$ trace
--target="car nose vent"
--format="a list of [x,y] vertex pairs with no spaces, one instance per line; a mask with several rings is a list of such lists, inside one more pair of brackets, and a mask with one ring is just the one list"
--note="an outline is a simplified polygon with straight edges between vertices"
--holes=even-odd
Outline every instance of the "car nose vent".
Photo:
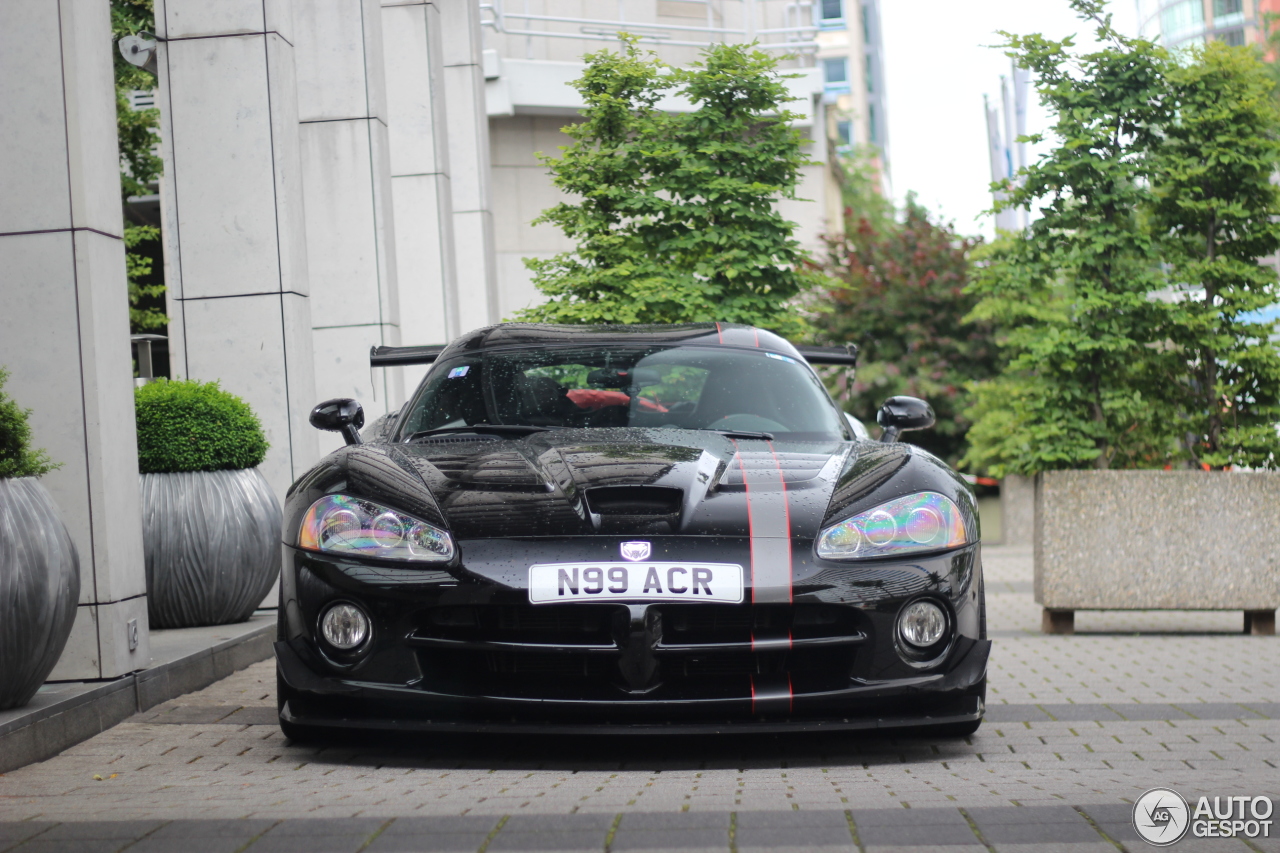
[[453,434],[425,438],[416,440],[414,445],[442,445],[449,446],[483,444],[500,441],[501,437],[494,435],[480,435]]
[[667,487],[645,486],[608,486],[585,490],[591,512],[604,516],[672,516],[680,513],[683,494],[681,490]]

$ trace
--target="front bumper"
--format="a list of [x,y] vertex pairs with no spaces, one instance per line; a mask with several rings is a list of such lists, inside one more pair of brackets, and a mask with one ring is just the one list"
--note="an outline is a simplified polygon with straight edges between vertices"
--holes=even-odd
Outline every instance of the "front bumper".
[[[693,732],[851,730],[972,722],[981,718],[990,642],[982,636],[978,599],[981,571],[977,545],[911,563],[841,564],[819,562],[798,546],[792,603],[764,605],[651,605],[646,613],[621,605],[528,605],[522,567],[554,555],[557,559],[588,559],[600,553],[617,553],[618,542],[605,536],[575,540],[462,543],[467,565],[448,571],[354,564],[287,547],[282,582],[283,610],[277,656],[286,701],[280,712],[283,722],[319,727],[435,731]],[[950,640],[934,660],[911,661],[899,651],[895,641],[896,614],[905,603],[923,596],[945,604],[953,624]],[[356,656],[343,657],[315,640],[318,617],[329,602],[355,601],[373,617],[374,640]],[[748,542],[703,540],[653,544],[691,553],[690,560],[749,561]]]

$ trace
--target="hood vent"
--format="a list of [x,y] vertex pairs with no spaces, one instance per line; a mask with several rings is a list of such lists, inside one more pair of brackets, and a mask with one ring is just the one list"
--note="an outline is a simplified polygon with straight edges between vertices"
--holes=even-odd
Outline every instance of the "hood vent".
[[676,488],[652,486],[628,486],[599,487],[586,490],[587,505],[598,528],[602,533],[636,534],[641,533],[657,534],[675,531],[682,508],[683,492]]
[[413,445],[440,445],[449,446],[463,444],[483,444],[503,440],[497,435],[446,434],[440,436],[428,437],[414,441]]

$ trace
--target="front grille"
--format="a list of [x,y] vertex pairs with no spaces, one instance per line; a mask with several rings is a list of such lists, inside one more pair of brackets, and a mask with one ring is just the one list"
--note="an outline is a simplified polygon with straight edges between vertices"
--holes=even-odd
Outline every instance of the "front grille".
[[629,609],[618,605],[586,604],[578,605],[475,605],[431,608],[409,641],[418,647],[426,684],[472,695],[612,700],[631,694],[648,699],[749,696],[753,677],[776,676],[788,677],[796,693],[837,689],[847,686],[858,644],[863,640],[858,610],[832,605],[751,605],[663,604],[650,606],[641,632],[631,626]]

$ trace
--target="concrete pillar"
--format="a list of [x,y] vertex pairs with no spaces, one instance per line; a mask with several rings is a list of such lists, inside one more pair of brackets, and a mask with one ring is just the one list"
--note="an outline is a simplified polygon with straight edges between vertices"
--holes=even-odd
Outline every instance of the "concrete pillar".
[[[402,343],[408,344],[444,343],[462,333],[457,291],[458,283],[454,252],[455,235],[447,126],[442,22],[438,3],[421,0],[383,0],[382,13],[392,193],[397,234],[396,252],[400,299]],[[405,387],[411,390],[425,372],[425,368],[405,368]]]
[[[404,393],[400,367],[370,371],[367,354],[371,345],[399,345],[399,306],[386,109],[380,0],[310,0],[296,7],[296,56],[302,171],[317,400],[352,396],[363,404],[368,422],[402,405]],[[323,453],[344,444],[338,433],[324,433],[317,436]]]
[[244,398],[259,416],[272,447],[261,469],[279,496],[317,458],[317,433],[306,420],[316,401],[312,347],[312,327],[300,165],[292,0],[156,0],[159,74],[159,98],[165,171],[161,186],[172,371],[177,376],[220,381],[223,388]]
[[444,37],[444,78],[448,96],[446,101],[455,239],[458,274],[459,314],[463,331],[499,321],[498,297],[491,197],[489,129],[486,104],[479,3],[474,0],[439,0]]
[[52,678],[59,680],[111,678],[145,666],[149,658],[125,269],[108,3],[60,2],[0,3],[0,185],[0,293],[0,364],[12,373],[5,391],[31,413],[32,438],[63,467],[41,478],[61,510],[79,552],[82,596],[72,635]]

